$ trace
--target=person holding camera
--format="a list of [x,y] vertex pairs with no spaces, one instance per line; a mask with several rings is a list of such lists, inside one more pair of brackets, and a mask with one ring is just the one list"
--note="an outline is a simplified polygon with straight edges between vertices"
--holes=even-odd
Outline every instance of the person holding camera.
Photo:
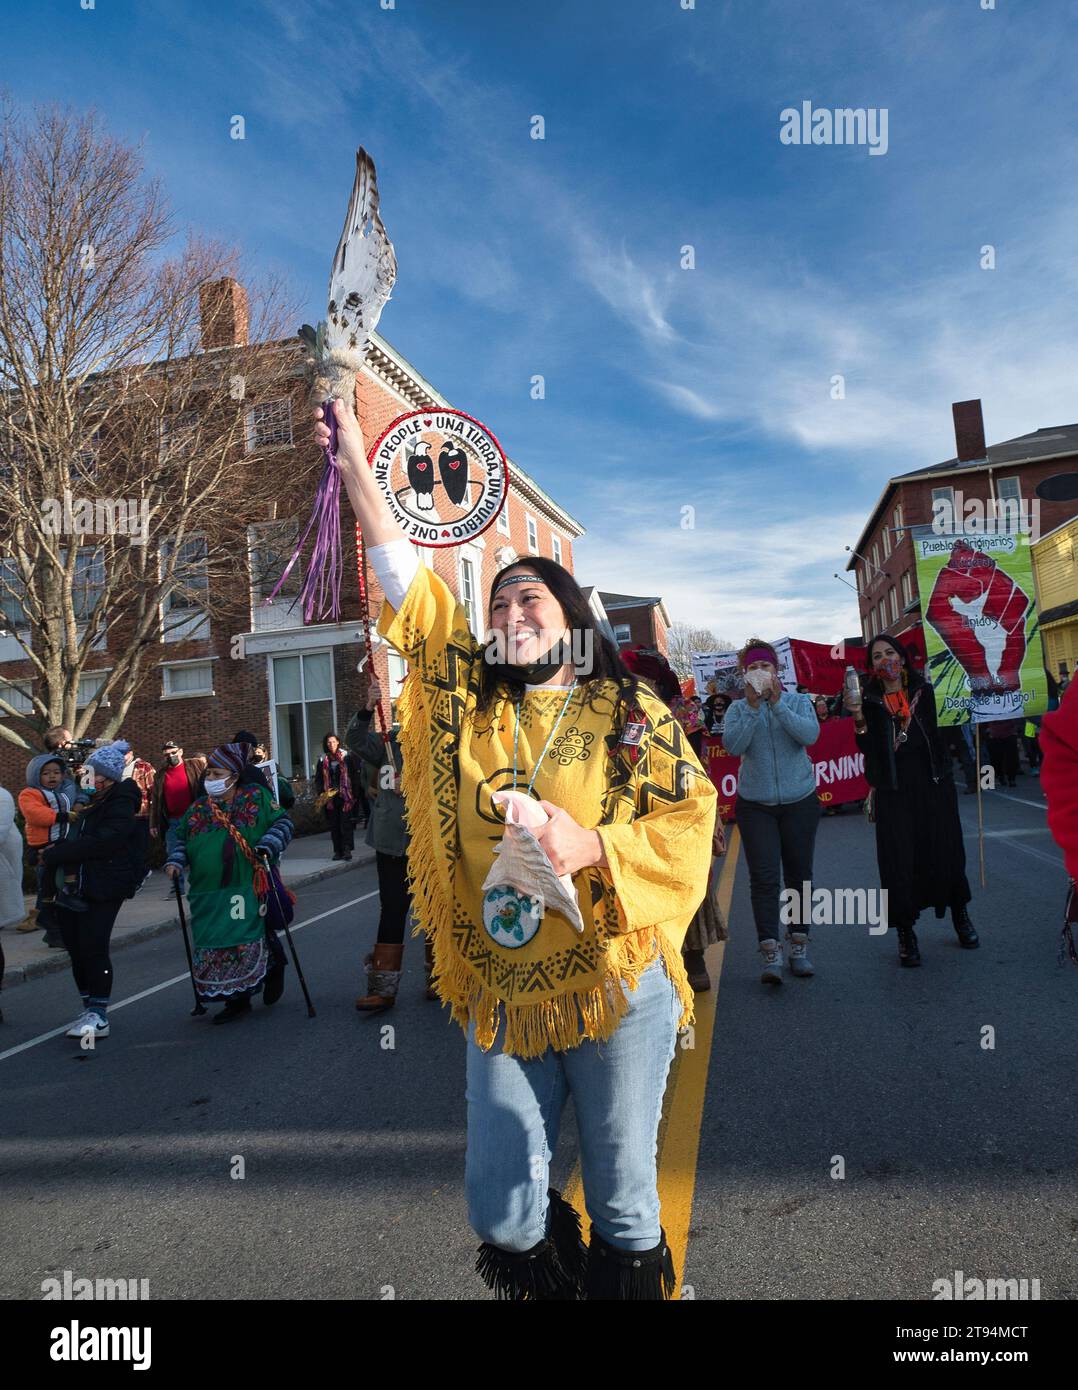
[[[782,984],[783,952],[779,938],[781,881],[799,892],[812,878],[815,841],[821,813],[813,765],[806,749],[818,739],[820,726],[808,693],[784,692],[778,676],[778,657],[772,645],[753,637],[739,654],[739,669],[744,677],[744,697],[732,701],[724,720],[723,740],[727,753],[741,757],[736,815],[750,875],[750,896],[763,964],[761,983]],[[794,976],[810,977],[815,970],[808,956],[809,924],[790,921],[788,967]]]

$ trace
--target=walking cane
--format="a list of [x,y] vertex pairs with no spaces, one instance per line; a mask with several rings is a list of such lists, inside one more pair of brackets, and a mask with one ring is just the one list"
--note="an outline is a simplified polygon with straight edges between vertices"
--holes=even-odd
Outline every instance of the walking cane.
[[200,1001],[193,973],[193,957],[179,883],[179,874],[173,878],[173,885],[177,901],[181,926],[195,1001],[195,1007],[191,1012],[191,1016],[197,1016],[204,1015],[207,1011],[205,1005]]
[[[302,970],[288,923],[284,921],[282,912],[283,928],[291,953],[294,966],[299,980],[306,1004],[309,1018],[314,1018],[316,1014]],[[269,856],[263,851],[258,851],[266,862],[266,870],[271,890],[275,895],[277,891],[273,878],[269,874]]]

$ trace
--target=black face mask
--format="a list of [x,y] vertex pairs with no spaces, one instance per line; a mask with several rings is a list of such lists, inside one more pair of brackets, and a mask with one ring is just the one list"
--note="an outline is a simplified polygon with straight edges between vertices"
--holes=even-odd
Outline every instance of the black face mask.
[[495,677],[509,681],[523,682],[532,685],[543,684],[553,680],[560,671],[564,662],[560,660],[543,661],[519,665],[507,663],[487,662],[488,666]]

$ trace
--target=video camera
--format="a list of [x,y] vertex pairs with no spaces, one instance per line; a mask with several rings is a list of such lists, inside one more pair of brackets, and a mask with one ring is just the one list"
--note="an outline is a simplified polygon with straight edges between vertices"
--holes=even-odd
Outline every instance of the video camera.
[[86,757],[98,746],[98,740],[94,738],[84,738],[77,740],[73,740],[67,744],[55,750],[55,756],[61,759],[69,771],[73,773],[85,763]]

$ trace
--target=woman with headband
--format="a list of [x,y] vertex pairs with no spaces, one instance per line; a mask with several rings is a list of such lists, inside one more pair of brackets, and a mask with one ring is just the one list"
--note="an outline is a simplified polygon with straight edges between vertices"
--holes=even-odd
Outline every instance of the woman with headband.
[[[493,639],[484,647],[471,632],[464,609],[403,536],[367,468],[362,433],[350,407],[336,401],[337,461],[387,599],[378,630],[411,664],[399,701],[414,911],[433,945],[435,988],[466,1033],[468,1121],[466,1184],[470,1222],[482,1240],[476,1269],[497,1296],[513,1300],[664,1299],[674,1292],[674,1264],[660,1223],[655,1157],[662,1098],[679,1028],[691,1020],[693,996],[681,958],[682,939],[706,888],[716,805],[714,789],[669,710],[625,670],[612,643],[597,630],[586,600],[569,572],[543,556],[515,562],[494,576],[488,615]],[[493,794],[516,790],[554,871],[576,894],[577,922],[508,884],[484,889],[506,826]],[[574,1099],[591,1240],[585,1248],[575,1211],[547,1184],[565,1102]],[[328,427],[318,423],[318,444],[328,442]]]
[[[731,703],[724,720],[723,741],[727,752],[740,758],[736,815],[750,876],[750,896],[763,964],[761,982],[781,985],[783,964],[780,924],[780,887],[784,877],[786,888],[797,892],[797,902],[810,901],[815,839],[821,814],[813,765],[805,749],[819,738],[819,723],[809,695],[783,691],[778,675],[778,657],[772,645],[754,637],[739,654],[739,668],[745,678],[744,696]],[[787,923],[788,965],[793,976],[808,977],[815,972],[808,955],[809,923],[797,921],[798,911]],[[804,883],[810,884],[807,899],[802,892]]]

